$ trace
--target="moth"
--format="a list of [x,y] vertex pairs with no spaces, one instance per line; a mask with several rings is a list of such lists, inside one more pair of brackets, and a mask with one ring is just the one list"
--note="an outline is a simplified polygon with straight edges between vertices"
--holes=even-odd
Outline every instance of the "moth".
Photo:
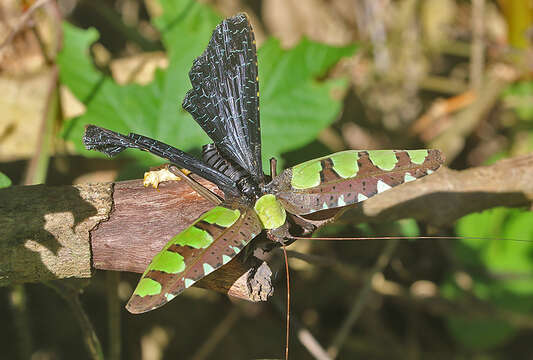
[[376,150],[368,151],[348,150],[302,163],[277,174],[265,175],[262,168],[261,140],[259,110],[259,87],[256,49],[253,31],[246,14],[240,14],[223,21],[216,27],[205,51],[195,60],[189,73],[192,88],[185,96],[183,106],[214,142],[204,146],[201,160],[174,147],[144,136],[132,133],[125,135],[93,125],[87,125],[83,140],[86,147],[113,156],[128,148],[135,148],[149,152],[169,161],[173,165],[184,168],[216,184],[224,194],[224,199],[213,208],[203,214],[186,229],[173,237],[153,259],[141,278],[126,308],[133,313],[141,313],[160,307],[202,278],[229,262],[253,239],[264,231],[271,240],[283,243],[293,238],[288,228],[295,218],[320,211],[352,205],[404,183],[416,180],[437,170],[443,162],[443,156],[439,150]]

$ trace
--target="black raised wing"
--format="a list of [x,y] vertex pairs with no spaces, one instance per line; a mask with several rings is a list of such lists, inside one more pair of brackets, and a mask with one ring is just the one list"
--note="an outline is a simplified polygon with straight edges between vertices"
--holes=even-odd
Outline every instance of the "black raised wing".
[[216,27],[204,53],[194,61],[189,76],[193,87],[187,94],[183,102],[183,108],[188,111],[213,141],[222,156],[237,164],[247,171],[257,183],[262,183],[264,175],[262,170],[259,110],[259,92],[256,49],[253,31],[246,15],[240,14],[225,20]]
[[128,148],[135,148],[149,152],[160,157],[168,160],[174,164],[183,167],[204,178],[214,183],[227,195],[238,196],[239,194],[235,181],[227,176],[187,153],[169,145],[147,137],[133,133],[125,135],[100,127],[93,125],[87,125],[83,138],[83,143],[88,150],[96,150],[102,152],[111,157],[116,155]]

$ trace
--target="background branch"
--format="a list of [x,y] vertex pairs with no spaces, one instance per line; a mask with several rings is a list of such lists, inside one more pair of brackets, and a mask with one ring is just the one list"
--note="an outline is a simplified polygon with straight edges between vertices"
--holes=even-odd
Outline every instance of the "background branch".
[[[16,186],[0,190],[0,226],[3,230],[0,240],[0,285],[25,282],[34,282],[68,278],[89,278],[93,269],[124,271],[141,273],[152,258],[170,238],[190,224],[203,212],[210,208],[211,204],[200,197],[182,181],[162,183],[158,190],[143,187],[140,179],[124,182],[53,187],[45,186]],[[410,217],[436,225],[446,224],[466,214],[497,206],[530,207],[533,192],[533,154],[500,161],[494,165],[461,171],[455,171],[444,168],[433,175],[413,183],[406,184],[370,199],[345,211],[338,219],[351,223],[384,221]],[[251,265],[244,255],[239,257],[200,282],[200,286],[250,300],[266,300],[271,291],[270,271],[265,263],[259,268],[260,260]],[[197,178],[205,186],[215,189],[214,185]]]

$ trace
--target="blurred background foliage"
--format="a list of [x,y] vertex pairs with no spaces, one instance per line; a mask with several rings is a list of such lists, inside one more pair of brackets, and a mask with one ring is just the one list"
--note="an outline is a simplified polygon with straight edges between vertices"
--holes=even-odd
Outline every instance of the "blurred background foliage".
[[[197,154],[208,139],[180,104],[190,85],[187,74],[194,58],[201,54],[217,22],[243,10],[249,14],[258,39],[263,152],[265,159],[275,155],[285,167],[343,149],[413,148],[434,147],[445,151],[449,167],[461,170],[533,151],[532,2],[520,0],[305,0],[143,0],[4,0],[0,5],[0,185],[44,183],[54,185],[140,178],[146,169],[162,161],[142,152],[130,151],[111,161],[81,147],[84,124],[92,123],[123,132],[135,131]],[[332,225],[321,234],[351,236],[422,235],[432,233],[501,239],[496,241],[410,241],[392,245],[382,241],[347,243],[295,243],[290,249],[315,258],[311,265],[295,256],[291,259],[292,314],[298,330],[311,332],[320,344],[341,358],[468,358],[487,359],[528,358],[533,332],[533,244],[502,239],[533,240],[533,214],[527,210],[499,208],[471,215],[438,230],[409,219],[388,224]],[[223,296],[193,288],[160,310],[136,317],[123,309],[138,275],[97,273],[81,298],[108,359],[145,359],[182,358],[205,359],[279,358],[284,346],[283,286],[284,275],[280,272],[274,299],[268,304],[231,303]],[[0,317],[2,321],[2,358],[63,359],[92,357],[84,348],[81,330],[61,298],[43,284],[0,288]],[[337,340],[347,315],[362,301],[366,298],[365,309],[340,346]],[[310,349],[293,331],[290,349],[293,358],[311,358]],[[371,291],[367,298],[360,295],[367,282]],[[377,259],[385,259],[385,264],[373,273]]]

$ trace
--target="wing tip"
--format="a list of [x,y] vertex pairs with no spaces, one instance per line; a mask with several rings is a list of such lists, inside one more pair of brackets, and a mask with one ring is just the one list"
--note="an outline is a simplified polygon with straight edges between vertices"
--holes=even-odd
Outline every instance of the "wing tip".
[[82,141],[87,150],[97,150],[111,157],[116,155],[127,148],[125,145],[124,136],[116,132],[91,124],[85,125],[85,130]]
[[446,161],[446,157],[443,152],[437,149],[429,149],[428,151],[429,157],[431,160],[435,162],[438,166],[439,167],[443,165]]
[[130,314],[140,314],[145,313],[158,308],[169,302],[164,300],[160,303],[155,305],[150,301],[146,301],[141,297],[135,294],[133,294],[129,300],[125,307]]

